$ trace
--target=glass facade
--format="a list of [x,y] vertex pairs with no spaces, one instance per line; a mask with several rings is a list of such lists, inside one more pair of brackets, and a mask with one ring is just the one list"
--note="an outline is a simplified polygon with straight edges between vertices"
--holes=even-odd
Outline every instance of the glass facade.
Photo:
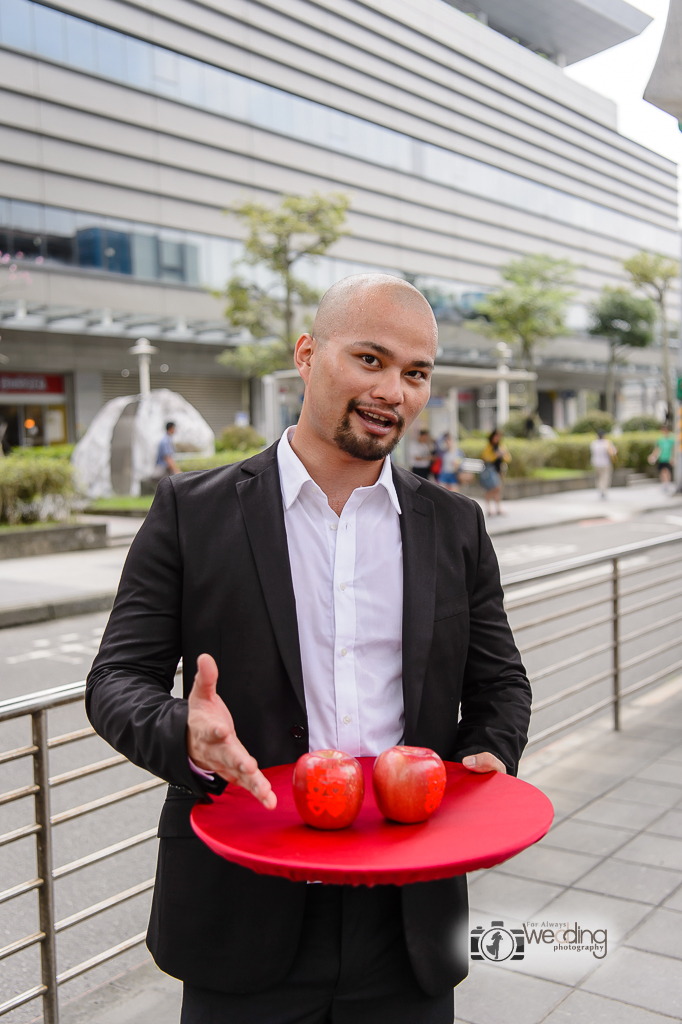
[[[263,268],[239,263],[244,254],[242,243],[238,240],[181,231],[0,197],[0,265],[15,262],[32,266],[57,264],[132,276],[143,279],[176,282],[198,287],[221,289],[232,274],[237,272],[265,287],[275,285]],[[471,316],[476,302],[484,293],[472,291],[471,284],[424,276],[410,276],[410,280],[422,290],[440,318]],[[341,279],[353,274],[379,272],[403,276],[398,270],[324,256],[302,259],[296,266],[296,272],[309,286],[322,292]]]
[[0,260],[23,260],[35,263],[56,263],[155,280],[171,281],[191,285],[214,284],[241,253],[241,247],[238,242],[198,235],[32,203],[0,198]]
[[[676,232],[445,149],[200,61],[27,0],[0,0],[0,44],[27,52],[161,96],[167,97],[233,119],[420,177],[451,188],[637,246],[666,253],[677,253]],[[168,266],[168,272],[183,273],[178,264]]]

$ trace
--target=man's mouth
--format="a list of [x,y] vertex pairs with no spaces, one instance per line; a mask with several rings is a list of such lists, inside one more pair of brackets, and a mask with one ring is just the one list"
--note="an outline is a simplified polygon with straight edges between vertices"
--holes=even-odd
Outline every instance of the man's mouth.
[[366,429],[372,434],[376,436],[386,436],[399,423],[399,418],[394,414],[377,412],[376,410],[364,409],[356,407],[354,410],[355,414],[361,419]]

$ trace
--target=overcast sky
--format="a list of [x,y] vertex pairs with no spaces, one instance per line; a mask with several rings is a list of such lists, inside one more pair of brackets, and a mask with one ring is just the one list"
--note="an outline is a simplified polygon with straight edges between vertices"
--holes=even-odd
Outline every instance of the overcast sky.
[[621,133],[682,165],[682,134],[674,118],[643,100],[642,96],[657,57],[667,17],[668,0],[629,0],[631,4],[653,17],[653,21],[640,36],[566,68],[566,74],[616,102],[618,106],[618,126]]

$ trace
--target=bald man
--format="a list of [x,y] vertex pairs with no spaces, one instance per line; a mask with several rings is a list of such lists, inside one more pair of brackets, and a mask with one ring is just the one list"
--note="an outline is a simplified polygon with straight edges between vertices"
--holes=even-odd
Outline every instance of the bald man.
[[[298,883],[252,872],[216,856],[194,836],[189,819],[191,807],[232,784],[247,789],[269,814],[277,800],[261,768],[293,762],[307,750],[336,748],[357,756],[373,756],[396,744],[426,746],[476,772],[515,772],[527,734],[531,691],[504,613],[496,559],[478,505],[391,465],[390,453],[428,401],[438,331],[430,306],[415,288],[394,276],[369,275],[346,278],[324,295],[311,333],[300,335],[294,359],[306,386],[300,421],[267,450],[242,464],[161,480],[151,511],[131,547],[112,614],[88,680],[86,704],[93,725],[119,752],[170,783],[159,826],[160,847],[147,944],[160,968],[184,981],[182,1024],[453,1024],[453,988],[468,974],[468,908],[464,877],[407,886],[353,887]],[[179,659],[183,659],[184,697],[170,696]]]

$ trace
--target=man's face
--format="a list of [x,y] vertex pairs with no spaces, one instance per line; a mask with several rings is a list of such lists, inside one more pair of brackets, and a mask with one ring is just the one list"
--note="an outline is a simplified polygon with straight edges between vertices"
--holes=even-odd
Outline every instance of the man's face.
[[430,378],[437,347],[433,323],[422,309],[402,306],[378,289],[375,294],[364,292],[358,314],[344,318],[339,330],[324,343],[303,336],[297,347],[297,364],[306,384],[305,409],[309,422],[321,439],[331,442],[351,457],[374,462],[389,454],[426,404],[430,394]]

